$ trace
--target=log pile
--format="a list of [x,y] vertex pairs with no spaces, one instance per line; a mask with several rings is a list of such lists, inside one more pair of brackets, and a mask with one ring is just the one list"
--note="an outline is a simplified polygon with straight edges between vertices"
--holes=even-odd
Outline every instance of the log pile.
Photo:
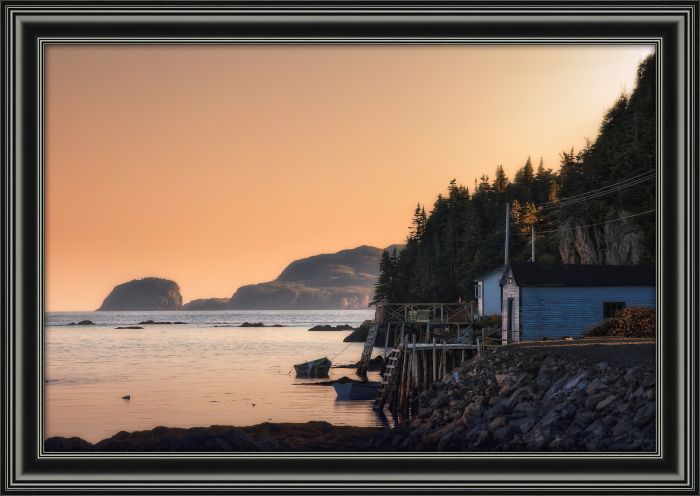
[[650,308],[636,307],[631,307],[622,310],[614,317],[606,319],[601,325],[593,327],[586,332],[586,336],[608,336],[642,338],[652,338],[656,336],[655,314],[655,310]]

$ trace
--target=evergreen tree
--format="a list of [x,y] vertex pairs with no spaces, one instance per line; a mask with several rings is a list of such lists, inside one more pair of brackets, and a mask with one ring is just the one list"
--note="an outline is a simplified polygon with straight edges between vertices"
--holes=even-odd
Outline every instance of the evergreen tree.
[[[555,231],[573,221],[583,224],[609,221],[610,213],[630,209],[637,212],[653,209],[655,204],[655,183],[649,180],[613,194],[590,198],[563,206],[560,202],[653,170],[655,163],[655,59],[652,55],[639,66],[636,89],[630,96],[622,95],[605,115],[596,140],[587,140],[581,152],[561,152],[559,172],[546,168],[541,158],[535,172],[530,157],[516,173],[512,184],[508,179],[501,164],[497,166],[492,184],[486,174],[475,182],[473,193],[453,179],[449,183],[446,196],[438,195],[429,214],[419,203],[415,209],[405,249],[398,255],[383,254],[380,264],[380,276],[375,287],[374,301],[410,302],[423,301],[455,301],[458,296],[473,298],[473,278],[503,263],[505,205],[510,201],[510,260],[530,259],[530,230],[534,225],[536,233],[547,232],[536,240],[537,261],[560,262],[559,235]],[[654,215],[634,219],[643,237],[645,252],[642,262],[654,262],[655,232]]]
[[419,244],[425,230],[426,220],[426,216],[424,208],[418,203],[414,212],[412,223],[410,230],[410,237],[417,240]]
[[517,199],[518,199],[522,202],[533,202],[534,172],[530,156],[528,157],[526,162],[523,167],[517,170],[515,175],[513,187],[513,193]]
[[373,299],[370,305],[374,305],[385,300],[389,300],[393,297],[394,278],[396,277],[396,273],[395,259],[389,255],[388,251],[384,251],[381,256],[379,268],[379,277],[375,285],[375,287]]
[[505,192],[509,185],[509,182],[502,165],[499,164],[496,169],[495,176],[493,184],[493,188],[496,192],[501,193]]

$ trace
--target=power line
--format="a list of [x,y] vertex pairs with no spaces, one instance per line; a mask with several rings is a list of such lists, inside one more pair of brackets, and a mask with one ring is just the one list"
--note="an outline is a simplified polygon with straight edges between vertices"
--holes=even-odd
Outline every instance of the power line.
[[626,188],[631,187],[651,179],[656,175],[656,171],[648,171],[641,174],[610,185],[579,194],[556,201],[552,201],[535,205],[543,210],[554,208],[558,208],[594,198],[619,191]]
[[[536,235],[540,234],[544,234],[577,230],[584,228],[607,224],[647,214],[655,211],[657,209],[652,209],[646,211],[635,214],[630,215],[607,221],[569,228],[563,229],[548,230],[536,232]],[[530,232],[525,233],[513,233],[522,236],[530,236]]]
[[[565,207],[577,203],[616,192],[626,188],[631,187],[649,180],[656,176],[656,170],[650,170],[640,174],[613,184],[575,195],[566,198],[561,200],[534,205],[536,207],[541,207],[541,211],[551,209]],[[626,219],[652,212],[656,209],[652,209],[641,213],[609,221],[568,229],[542,231],[536,234],[543,234],[555,232],[560,232],[594,226]],[[495,231],[491,231],[491,235],[504,233],[505,229],[501,228]],[[529,235],[529,233],[511,233],[517,235]]]
[[616,193],[624,189],[640,184],[654,178],[651,176],[646,178],[640,179],[633,182],[622,185],[613,189],[590,194],[584,197],[573,200],[564,201],[541,208],[541,211],[545,211],[569,206],[578,203],[607,195],[612,193]]
[[614,188],[603,191],[588,194],[587,196],[571,200],[561,201],[555,204],[549,205],[540,209],[544,210],[549,210],[559,208],[578,203],[609,194],[618,192],[622,190],[653,179],[654,175],[649,177],[643,178]]

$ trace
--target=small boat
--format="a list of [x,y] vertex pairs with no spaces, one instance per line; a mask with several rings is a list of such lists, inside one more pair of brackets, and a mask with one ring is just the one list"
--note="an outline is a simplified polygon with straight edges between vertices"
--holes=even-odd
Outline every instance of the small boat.
[[336,382],[333,385],[339,400],[364,400],[375,399],[381,384],[380,382],[348,382],[344,383]]
[[294,365],[297,376],[320,377],[327,377],[332,363],[326,356],[322,358]]

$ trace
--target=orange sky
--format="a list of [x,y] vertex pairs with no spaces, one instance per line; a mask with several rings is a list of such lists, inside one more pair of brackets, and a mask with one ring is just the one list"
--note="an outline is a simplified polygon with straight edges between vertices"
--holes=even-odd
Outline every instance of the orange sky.
[[46,57],[46,101],[45,223],[46,310],[94,310],[115,284],[150,275],[171,278],[180,284],[184,299],[230,296],[239,285],[274,279],[287,263],[297,258],[367,244],[381,247],[404,240],[416,201],[430,205],[453,177],[472,188],[475,177],[492,172],[501,162],[510,176],[531,155],[535,163],[543,156],[547,167],[557,168],[559,151],[582,147],[586,137],[594,138],[602,115],[624,89],[632,90],[637,64],[654,49],[650,47],[366,46],[48,46]]

